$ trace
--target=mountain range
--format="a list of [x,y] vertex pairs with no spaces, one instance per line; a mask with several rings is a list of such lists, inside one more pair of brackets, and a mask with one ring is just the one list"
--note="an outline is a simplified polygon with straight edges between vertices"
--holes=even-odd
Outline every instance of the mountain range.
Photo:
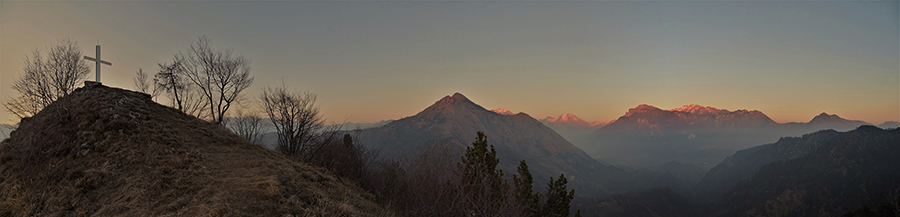
[[473,142],[477,131],[484,132],[490,144],[496,148],[500,162],[499,167],[509,174],[517,168],[519,160],[525,160],[528,164],[537,186],[541,186],[552,177],[564,173],[573,189],[578,189],[579,195],[600,196],[615,192],[623,192],[631,190],[663,186],[681,182],[674,177],[650,171],[635,172],[601,164],[548,127],[525,113],[510,114],[511,112],[500,110],[490,111],[471,101],[461,94],[456,93],[451,96],[446,96],[415,115],[397,120],[380,127],[361,130],[358,140],[361,144],[377,149],[389,157],[400,158],[416,154],[418,150],[431,146],[441,144],[455,147],[460,156],[465,147]]
[[[487,110],[471,101],[461,94],[456,93],[451,96],[444,97],[416,115],[396,120],[381,127],[361,130],[358,140],[361,144],[378,149],[387,156],[397,158],[411,155],[428,146],[441,144],[455,147],[460,156],[465,147],[473,141],[478,130],[484,132],[490,144],[496,148],[500,162],[499,167],[508,172],[514,171],[521,159],[527,161],[537,182],[564,173],[574,183],[600,183],[595,181],[581,181],[592,177],[606,168],[579,149],[551,130],[526,114],[504,115]],[[583,189],[591,189],[603,190],[602,185],[582,186]]]
[[[475,138],[475,132],[482,131],[497,151],[501,167],[509,177],[521,160],[527,161],[539,192],[549,178],[564,173],[577,196],[572,204],[589,216],[836,216],[862,207],[900,204],[890,192],[900,192],[900,123],[887,122],[875,127],[861,121],[847,120],[833,114],[822,113],[806,123],[776,123],[759,111],[717,109],[696,104],[668,110],[641,104],[603,127],[569,114],[538,120],[523,112],[515,113],[505,109],[488,110],[458,93],[444,97],[417,114],[358,131],[356,140],[390,158],[406,158],[434,145],[448,145],[458,157]],[[15,126],[0,144],[0,216],[39,215],[200,215],[204,214],[265,215],[299,214],[365,216],[388,212],[369,193],[323,169],[302,163],[248,142],[219,126],[153,102],[148,95],[95,84],[78,89]],[[557,131],[584,128],[594,129],[579,138],[587,142],[576,147]],[[644,163],[611,165],[599,162],[591,153],[617,163],[633,161]],[[697,165],[709,165],[710,170]]]
[[[824,130],[797,137],[784,137],[775,142],[738,151],[706,173],[692,193],[678,192],[666,187],[615,194],[607,197],[590,200],[581,206],[585,212],[593,216],[843,216],[852,211],[860,216],[895,216],[900,209],[900,154],[900,128],[884,129],[868,125],[846,132]],[[881,213],[869,210],[882,210]]]
[[821,113],[806,123],[777,123],[760,111],[743,109],[731,111],[707,106],[689,105],[669,110],[665,110],[649,105],[643,104],[628,110],[625,114],[609,124],[590,133],[572,137],[568,139],[593,157],[603,161],[637,168],[658,166],[671,161],[676,161],[708,169],[716,164],[735,151],[772,141],[784,136],[795,136],[824,129],[849,130],[869,123],[844,119],[834,114]]

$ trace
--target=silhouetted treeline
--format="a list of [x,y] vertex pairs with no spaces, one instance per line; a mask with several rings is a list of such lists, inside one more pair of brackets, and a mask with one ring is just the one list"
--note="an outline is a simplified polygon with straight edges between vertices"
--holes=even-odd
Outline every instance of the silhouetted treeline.
[[525,162],[521,160],[519,169],[514,176],[513,186],[504,176],[503,171],[497,168],[498,160],[496,151],[481,131],[476,139],[463,153],[457,148],[444,145],[436,145],[423,148],[415,155],[402,159],[380,159],[377,151],[371,150],[355,142],[350,134],[345,134],[342,141],[327,144],[317,156],[310,159],[309,163],[326,168],[357,183],[361,187],[376,195],[379,202],[405,216],[570,216],[570,203],[574,196],[574,190],[566,190],[566,177],[562,173],[558,179],[551,179],[546,192],[540,193],[532,192],[533,180]]

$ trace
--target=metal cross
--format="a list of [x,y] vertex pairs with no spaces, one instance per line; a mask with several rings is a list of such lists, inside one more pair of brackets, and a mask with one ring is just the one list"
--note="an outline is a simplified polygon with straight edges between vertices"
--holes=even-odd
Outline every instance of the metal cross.
[[112,65],[110,62],[102,60],[100,54],[100,44],[96,45],[96,58],[93,58],[88,56],[84,56],[84,59],[97,62],[96,63],[96,68],[95,66],[96,72],[96,79],[95,81],[99,83],[100,81],[100,69],[101,63],[104,64],[111,66]]

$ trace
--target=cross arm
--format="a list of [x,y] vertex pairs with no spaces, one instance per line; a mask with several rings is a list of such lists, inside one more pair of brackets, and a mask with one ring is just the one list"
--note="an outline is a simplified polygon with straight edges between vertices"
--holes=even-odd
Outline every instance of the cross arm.
[[95,58],[87,56],[84,56],[84,59],[97,62],[111,66],[112,64],[110,62],[102,60],[98,60]]

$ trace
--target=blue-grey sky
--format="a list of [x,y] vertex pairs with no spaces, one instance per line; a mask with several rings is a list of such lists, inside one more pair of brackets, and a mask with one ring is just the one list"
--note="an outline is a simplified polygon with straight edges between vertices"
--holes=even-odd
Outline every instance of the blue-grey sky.
[[668,109],[694,103],[718,108],[761,110],[778,122],[807,121],[822,111],[877,124],[900,120],[900,37],[897,1],[838,1],[820,2],[798,1],[678,1],[544,2],[468,1],[408,2],[404,1],[274,2],[105,2],[39,2],[1,1],[0,14],[0,101],[16,95],[10,87],[21,71],[24,57],[36,49],[41,50],[66,37],[77,41],[87,55],[93,55],[95,43],[103,45],[103,58],[114,64],[103,69],[103,84],[131,89],[133,75],[139,68],[151,72],[205,34],[216,48],[230,48],[250,59],[255,82],[246,95],[256,97],[262,87],[284,85],[318,94],[322,110],[329,120],[361,122],[396,119],[415,114],[443,96],[459,92],[489,109],[500,108],[527,113],[537,118],[572,113],[589,121],[615,119],[637,104],[649,104]]

